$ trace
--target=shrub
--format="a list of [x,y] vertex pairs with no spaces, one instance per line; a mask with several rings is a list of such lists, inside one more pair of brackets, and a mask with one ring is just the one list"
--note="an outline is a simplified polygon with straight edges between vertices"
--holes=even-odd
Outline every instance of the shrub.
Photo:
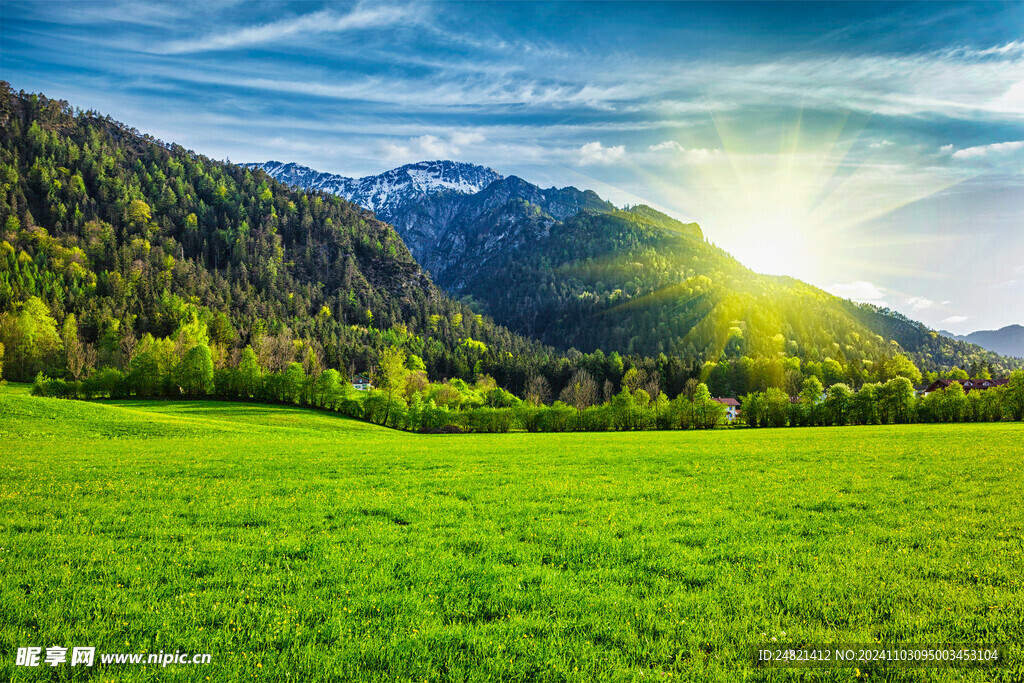
[[483,407],[461,412],[459,424],[468,431],[482,433],[504,433],[509,431],[513,422],[513,414],[510,408],[492,408]]

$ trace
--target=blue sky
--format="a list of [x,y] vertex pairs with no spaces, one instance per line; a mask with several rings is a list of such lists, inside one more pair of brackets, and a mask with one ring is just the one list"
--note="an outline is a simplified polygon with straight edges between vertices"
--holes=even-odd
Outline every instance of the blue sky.
[[934,327],[962,332],[1024,321],[1024,3],[1006,3],[446,3],[374,4],[206,2],[4,2],[0,11],[0,68],[11,85],[102,111],[141,130],[216,158],[295,161],[326,171],[358,176],[425,159],[448,158],[479,163],[542,185],[590,187],[618,204],[643,202],[702,225],[709,238],[758,271],[794,275],[844,296],[891,306]]

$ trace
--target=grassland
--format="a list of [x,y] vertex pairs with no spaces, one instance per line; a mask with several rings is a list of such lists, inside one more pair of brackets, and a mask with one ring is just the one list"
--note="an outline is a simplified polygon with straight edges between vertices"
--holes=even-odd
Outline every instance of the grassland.
[[[657,680],[1022,680],[1021,658],[994,670],[904,669],[763,670],[749,666],[747,648],[757,642],[1003,643],[1018,647],[1024,640],[1024,566],[1022,484],[1024,426],[1011,423],[685,432],[415,436],[302,409],[212,402],[81,403],[28,397],[23,388],[8,386],[0,394],[0,679],[214,681],[427,680],[634,681]],[[93,645],[100,652],[212,652],[212,665],[15,668],[14,651],[26,645]]]

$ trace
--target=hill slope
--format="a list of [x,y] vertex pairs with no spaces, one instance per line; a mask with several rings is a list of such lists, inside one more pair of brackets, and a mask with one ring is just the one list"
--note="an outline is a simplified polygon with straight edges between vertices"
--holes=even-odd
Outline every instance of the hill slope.
[[[592,192],[569,187],[542,189],[519,178],[499,176],[476,193],[425,187],[414,193],[384,191],[392,200],[378,214],[393,224],[415,257],[447,291],[463,297],[504,325],[557,347],[654,355],[665,354],[716,362],[724,358],[794,356],[806,361],[835,360],[864,367],[866,372],[898,351],[906,352],[924,369],[939,370],[957,366],[977,370],[988,364],[997,372],[1021,365],[970,344],[949,340],[896,313],[845,301],[796,279],[756,274],[704,239],[699,225],[682,223],[641,204],[621,211]],[[282,180],[301,184],[319,174],[285,174],[277,161],[261,167]],[[358,180],[361,186],[384,187],[401,169]],[[442,167],[455,162],[424,162],[415,166]],[[493,171],[479,167],[474,177],[485,178]]]
[[[247,343],[258,349],[265,367],[282,365],[297,359],[311,366],[365,371],[375,362],[377,348],[401,343],[423,358],[431,375],[471,377],[478,361],[497,374],[534,353],[545,359],[549,351],[482,318],[435,287],[393,229],[367,211],[333,195],[300,191],[242,167],[213,161],[176,145],[163,143],[92,112],[76,112],[66,103],[35,95],[14,94],[5,82],[0,95],[0,339],[6,345],[4,376],[27,381],[39,370],[64,372],[53,328],[75,313],[83,342],[95,346],[101,363],[125,366],[135,340],[148,333],[158,337],[180,334],[182,329],[206,329],[219,358],[229,357]],[[484,342],[487,350],[464,345],[466,338]]]

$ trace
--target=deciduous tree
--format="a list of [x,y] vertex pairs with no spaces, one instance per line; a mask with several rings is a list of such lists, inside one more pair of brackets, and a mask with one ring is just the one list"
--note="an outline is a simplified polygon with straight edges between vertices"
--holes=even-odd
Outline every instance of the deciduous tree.
[[212,392],[214,387],[214,368],[210,348],[205,344],[196,344],[186,354],[176,369],[176,375],[177,383],[183,393],[190,396],[203,396]]

